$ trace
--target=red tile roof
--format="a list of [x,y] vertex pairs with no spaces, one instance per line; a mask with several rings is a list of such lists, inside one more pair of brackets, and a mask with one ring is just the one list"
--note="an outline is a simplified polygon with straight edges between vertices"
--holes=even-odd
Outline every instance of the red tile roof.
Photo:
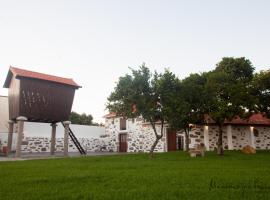
[[66,78],[50,75],[37,72],[21,69],[20,68],[10,67],[8,75],[4,85],[4,87],[8,88],[11,78],[10,76],[12,75],[18,78],[19,77],[23,77],[36,79],[45,80],[47,81],[59,83],[76,87],[77,88],[82,87],[73,81],[73,79]]
[[[251,115],[248,119],[241,119],[240,117],[236,117],[230,121],[228,120],[225,121],[225,124],[238,125],[263,125],[270,126],[270,119],[269,119],[265,116],[263,114],[257,113],[259,114],[255,114]],[[210,116],[206,115],[205,116],[205,123],[210,125],[211,124],[215,124],[215,122]],[[117,117],[116,113],[112,113],[114,112],[108,114],[102,117],[106,118],[110,118]]]
[[116,117],[116,113],[112,112],[110,112],[110,113],[103,116],[103,118],[111,118]]
[[[230,120],[226,120],[225,123],[225,124],[244,125],[270,125],[270,119],[267,118],[267,117],[260,113],[256,114],[251,115],[248,119],[242,119],[238,116],[229,121]],[[205,119],[206,123],[210,124],[214,124],[216,122],[208,116],[206,116]]]

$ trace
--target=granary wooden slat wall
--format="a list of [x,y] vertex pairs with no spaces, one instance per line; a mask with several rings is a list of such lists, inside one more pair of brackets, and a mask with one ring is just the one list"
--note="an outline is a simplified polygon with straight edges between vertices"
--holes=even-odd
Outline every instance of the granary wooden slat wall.
[[17,117],[22,116],[26,117],[28,121],[37,122],[43,122],[52,123],[57,122],[64,121],[68,120],[71,110],[76,89],[81,88],[72,79],[68,79],[29,71],[11,67],[8,73],[4,87],[9,88],[9,118],[12,120],[16,120]]
[[35,79],[20,78],[20,83],[21,81],[20,88],[20,110],[19,112],[21,116],[27,116],[29,121],[35,121],[54,122],[68,120],[71,110],[75,91],[74,87],[57,83],[56,83]]
[[9,98],[9,118],[11,119],[15,119],[19,116],[20,94],[20,80],[15,78],[16,77],[12,77],[10,84],[10,87],[8,92]]

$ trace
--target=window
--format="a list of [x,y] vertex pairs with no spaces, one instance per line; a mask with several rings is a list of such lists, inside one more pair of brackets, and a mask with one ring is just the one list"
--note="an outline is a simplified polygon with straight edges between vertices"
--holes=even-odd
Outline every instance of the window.
[[126,130],[126,119],[125,118],[121,118],[120,121],[120,130]]

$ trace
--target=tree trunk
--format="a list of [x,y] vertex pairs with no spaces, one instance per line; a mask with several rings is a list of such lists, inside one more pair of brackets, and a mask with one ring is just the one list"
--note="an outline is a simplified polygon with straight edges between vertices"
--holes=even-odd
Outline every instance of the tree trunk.
[[185,150],[188,151],[189,151],[189,130],[185,129],[184,128],[185,134]]
[[156,129],[154,120],[151,118],[150,117],[150,122],[154,131],[155,137],[156,135],[156,139],[155,141],[151,147],[150,152],[149,151],[151,160],[154,156],[154,150],[159,141],[163,136],[163,129],[164,123],[164,119],[161,120],[161,133],[159,136]]
[[156,137],[156,139],[152,146],[151,145],[150,153],[150,157],[151,159],[154,158],[154,150],[156,146],[161,138],[162,137]]
[[223,144],[222,140],[223,134],[222,127],[223,129],[223,124],[220,124],[218,125],[219,127],[218,142],[217,153],[219,155],[223,155],[224,153],[223,148]]

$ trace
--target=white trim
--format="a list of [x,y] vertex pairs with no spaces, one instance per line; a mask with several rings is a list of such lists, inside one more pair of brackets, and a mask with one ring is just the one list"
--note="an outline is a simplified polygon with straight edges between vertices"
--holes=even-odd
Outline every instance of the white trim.
[[252,126],[250,126],[250,145],[254,148],[255,148],[255,144],[254,139],[255,141],[254,134],[254,127]]
[[207,151],[209,151],[209,126],[205,125],[204,128],[204,144]]
[[232,134],[232,127],[233,126],[229,125],[227,127],[227,136],[228,150],[233,150]]

